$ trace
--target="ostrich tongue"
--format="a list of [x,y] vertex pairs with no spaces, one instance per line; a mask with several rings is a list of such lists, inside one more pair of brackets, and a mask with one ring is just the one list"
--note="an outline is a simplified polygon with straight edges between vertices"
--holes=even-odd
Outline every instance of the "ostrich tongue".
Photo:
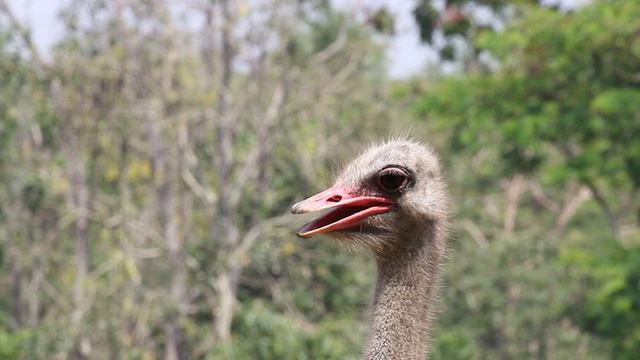
[[297,235],[301,237],[308,238],[318,234],[341,230],[348,230],[357,229],[364,220],[366,218],[373,215],[390,211],[396,206],[394,200],[379,196],[361,196],[351,191],[343,186],[336,185],[294,205],[290,211],[294,214],[299,214],[332,209],[305,225],[297,231]]

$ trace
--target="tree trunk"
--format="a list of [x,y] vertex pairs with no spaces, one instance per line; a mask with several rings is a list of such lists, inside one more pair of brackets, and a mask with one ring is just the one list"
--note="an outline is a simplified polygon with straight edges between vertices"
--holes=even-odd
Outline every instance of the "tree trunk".
[[89,211],[89,191],[87,187],[84,163],[78,153],[78,150],[73,148],[75,142],[74,137],[71,133],[73,129],[67,129],[68,133],[66,137],[71,147],[67,158],[69,162],[67,167],[67,171],[71,186],[69,199],[71,209],[75,214],[75,218],[73,224],[73,238],[75,239],[76,255],[76,276],[74,288],[74,299],[75,309],[73,310],[71,320],[78,334],[75,340],[73,358],[78,359],[85,359],[90,355],[91,349],[91,344],[83,328],[83,320],[87,305],[85,297],[85,289],[87,276],[89,272],[89,250],[87,237],[88,233]]
[[161,104],[153,103],[149,106],[156,107],[147,112],[149,127],[149,135],[151,151],[151,160],[155,176],[156,193],[158,201],[159,220],[162,225],[162,233],[165,241],[171,274],[169,294],[173,310],[168,317],[164,326],[166,340],[165,347],[165,360],[177,360],[185,357],[181,355],[180,344],[182,338],[181,321],[186,291],[186,269],[184,264],[183,241],[178,230],[175,188],[175,148],[164,147],[161,132],[162,119],[163,115],[159,108]]
[[507,204],[505,211],[504,225],[503,229],[506,236],[508,237],[512,235],[516,224],[517,212],[519,205],[522,185],[524,181],[524,176],[521,174],[515,174],[512,179],[513,180],[507,182],[505,192],[506,192]]

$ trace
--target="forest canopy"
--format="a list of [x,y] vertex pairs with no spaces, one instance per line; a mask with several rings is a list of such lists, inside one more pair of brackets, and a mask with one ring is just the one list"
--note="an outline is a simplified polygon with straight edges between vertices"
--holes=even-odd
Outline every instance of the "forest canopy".
[[391,37],[399,36],[392,5],[343,11],[326,1],[199,1],[175,3],[162,0],[72,0],[60,14],[65,33],[50,51],[41,51],[7,0],[0,0],[0,303],[0,357],[4,359],[60,358],[225,359],[357,359],[364,343],[375,268],[370,258],[350,253],[327,238],[298,239],[294,231],[305,221],[289,216],[290,205],[329,186],[335,167],[371,141],[405,134],[430,143],[441,154],[453,200],[452,234],[431,353],[433,359],[635,359],[640,349],[640,1],[595,1],[582,7],[566,8],[528,1],[416,1],[412,17],[423,42],[437,51],[438,60],[410,79],[390,79],[385,71],[385,47]]

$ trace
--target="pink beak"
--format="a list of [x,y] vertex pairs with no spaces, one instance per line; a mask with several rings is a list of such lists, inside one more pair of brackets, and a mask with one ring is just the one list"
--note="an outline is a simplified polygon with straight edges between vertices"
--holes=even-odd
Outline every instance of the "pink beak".
[[297,233],[300,237],[311,237],[318,234],[341,230],[353,229],[357,229],[366,217],[390,211],[396,206],[394,200],[379,196],[359,196],[345,187],[336,185],[309,198],[293,205],[291,212],[295,214],[299,214],[318,211],[332,208],[333,209],[300,228]]

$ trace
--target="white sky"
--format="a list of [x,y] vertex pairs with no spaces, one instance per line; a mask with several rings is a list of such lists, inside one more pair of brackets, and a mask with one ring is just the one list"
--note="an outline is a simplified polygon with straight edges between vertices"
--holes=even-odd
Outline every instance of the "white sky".
[[20,19],[24,25],[28,26],[32,31],[34,41],[41,50],[45,50],[50,47],[53,43],[62,37],[63,27],[57,19],[57,13],[63,5],[69,3],[65,0],[9,0],[8,4]]

